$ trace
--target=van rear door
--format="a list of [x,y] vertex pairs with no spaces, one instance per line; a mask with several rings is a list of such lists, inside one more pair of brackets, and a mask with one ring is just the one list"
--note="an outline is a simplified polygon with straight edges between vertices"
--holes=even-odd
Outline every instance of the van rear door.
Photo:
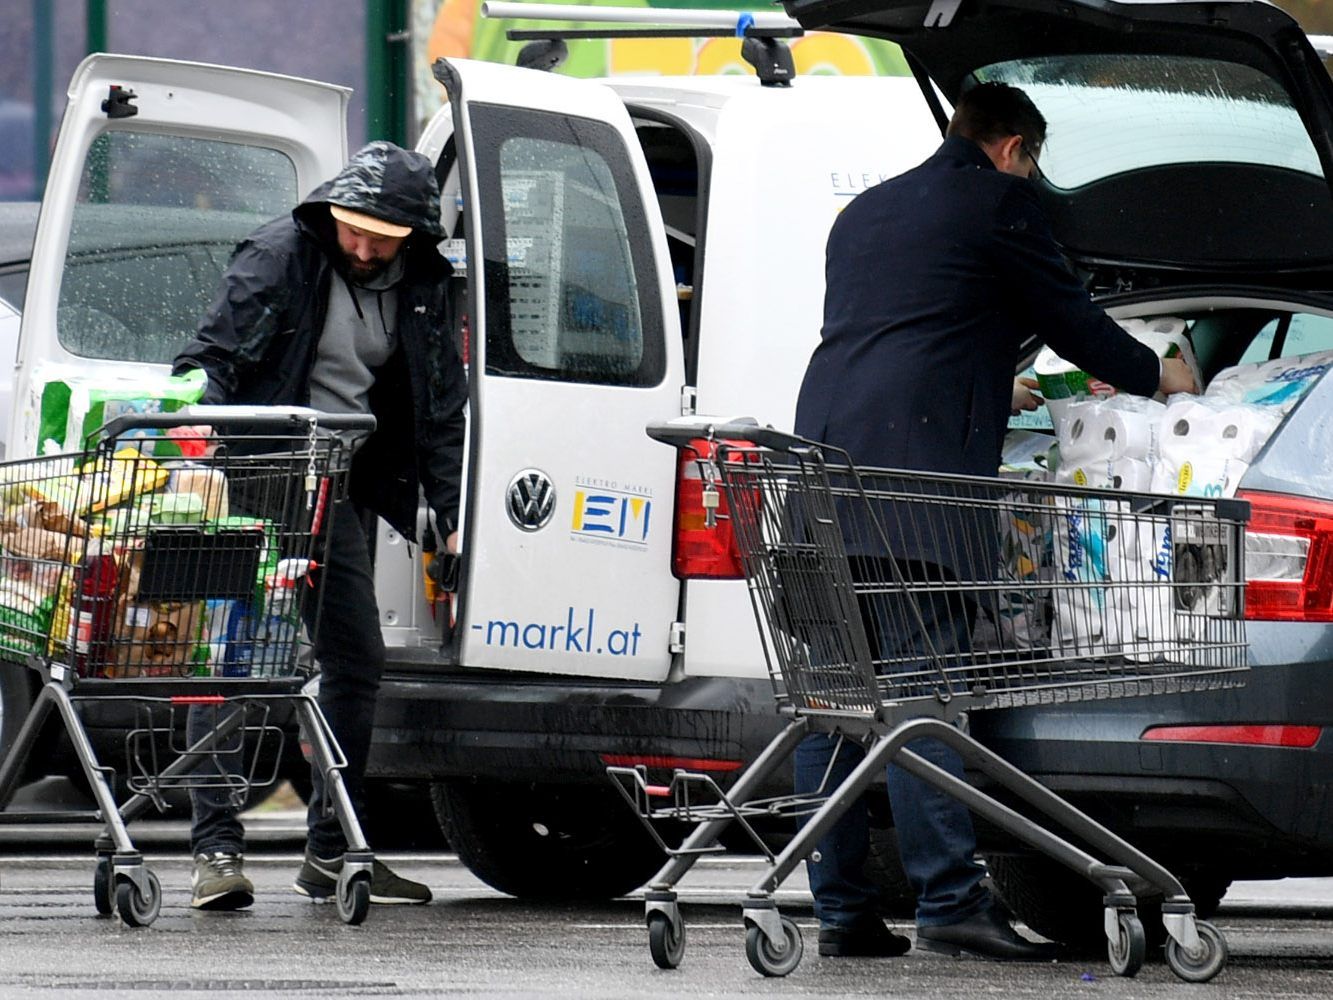
[[22,320],[8,456],[32,455],[39,446],[34,377],[58,363],[69,376],[133,375],[166,366],[195,331],[198,320],[217,293],[220,277],[237,242],[261,224],[292,209],[309,190],[338,171],[345,160],[348,89],[274,74],[159,59],[98,54],[84,59],[72,78],[38,224]]
[[466,247],[471,419],[464,581],[457,622],[458,661],[467,666],[653,681],[665,679],[671,663],[669,639],[680,587],[669,571],[676,456],[643,433],[647,422],[679,413],[684,367],[675,288],[663,226],[647,167],[624,104],[609,88],[581,79],[458,59],[437,64],[436,73],[450,95]]

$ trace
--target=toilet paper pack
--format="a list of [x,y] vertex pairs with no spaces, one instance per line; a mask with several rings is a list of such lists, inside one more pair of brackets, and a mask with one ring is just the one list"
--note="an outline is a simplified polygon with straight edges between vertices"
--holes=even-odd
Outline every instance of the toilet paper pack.
[[1107,502],[1099,499],[1056,497],[1057,512],[1053,534],[1056,581],[1051,643],[1062,655],[1085,656],[1105,655],[1120,646],[1119,615],[1111,582],[1119,544],[1115,518],[1108,518]]
[[1156,401],[1130,396],[1116,396],[1106,399],[1079,400],[1070,404],[1060,425],[1058,436],[1060,460],[1054,481],[1095,488],[1147,491],[1151,484],[1151,468],[1158,455],[1158,438],[1164,406]]
[[[128,374],[120,370],[110,372],[62,362],[42,362],[35,366],[21,416],[21,455],[53,454],[82,449],[89,435],[116,416],[132,413],[174,412],[201,399],[206,387],[206,374],[198,369],[186,375],[174,376],[146,370]],[[158,430],[144,429],[139,436],[152,437],[156,457],[177,457],[181,448]]]
[[[1040,389],[1058,431],[1070,402],[1081,397],[1107,398],[1116,394],[1116,388],[1097,379],[1062,358],[1049,348],[1043,348],[1038,354],[1034,366]],[[1193,373],[1197,383],[1202,383],[1201,373],[1186,335],[1186,321],[1177,317],[1159,317],[1151,320],[1127,319],[1117,321],[1132,337],[1153,349],[1160,358],[1183,357]]]
[[1233,495],[1250,464],[1276,428],[1283,415],[1276,407],[1250,403],[1226,403],[1211,397],[1178,396],[1172,398],[1162,417],[1159,438],[1159,460],[1154,467],[1152,491],[1180,496],[1223,497]]
[[1316,381],[1333,366],[1333,350],[1226,368],[1217,374],[1208,387],[1205,396],[1223,403],[1246,403],[1275,408],[1283,416],[1294,407]]

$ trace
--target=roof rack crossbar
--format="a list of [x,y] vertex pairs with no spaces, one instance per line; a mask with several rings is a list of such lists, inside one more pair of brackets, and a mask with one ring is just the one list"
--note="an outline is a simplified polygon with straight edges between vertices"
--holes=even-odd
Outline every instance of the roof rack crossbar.
[[[578,40],[633,38],[683,38],[736,37],[736,32],[730,29],[645,27],[638,28],[582,29],[507,29],[506,38],[511,41],[521,41],[551,39]],[[804,36],[803,28],[781,28],[765,29],[747,28],[743,37],[750,38],[795,38]]]
[[799,23],[783,14],[768,11],[704,10],[674,8],[626,7],[510,2],[506,0],[485,0],[481,8],[482,15],[486,18],[573,21],[627,25],[688,27],[698,29],[715,28],[736,30],[750,25],[760,29],[800,28]]

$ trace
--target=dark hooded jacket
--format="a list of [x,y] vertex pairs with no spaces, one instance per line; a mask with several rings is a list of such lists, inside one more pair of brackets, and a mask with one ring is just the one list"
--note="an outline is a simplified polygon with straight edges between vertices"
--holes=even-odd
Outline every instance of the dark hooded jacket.
[[405,271],[398,285],[397,351],[378,372],[368,400],[378,425],[356,454],[350,479],[351,499],[385,518],[398,532],[415,539],[418,482],[444,528],[455,523],[460,489],[466,378],[449,330],[448,265],[435,246],[442,237],[438,188],[429,158],[382,141],[364,147],[335,178],[314,190],[291,214],[266,223],[238,245],[224,276],[220,295],[201,322],[196,336],[175,359],[174,372],[202,367],[209,375],[205,403],[268,405],[309,405],[311,374],[340,255],[329,204],[335,204],[413,228],[399,253],[405,256]]

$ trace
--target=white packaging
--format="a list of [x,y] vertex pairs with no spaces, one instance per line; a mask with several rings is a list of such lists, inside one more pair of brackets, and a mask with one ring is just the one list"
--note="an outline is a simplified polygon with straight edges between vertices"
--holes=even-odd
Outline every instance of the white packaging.
[[1159,437],[1160,454],[1152,482],[1152,491],[1176,495],[1212,497],[1232,496],[1254,458],[1281,421],[1281,413],[1274,407],[1251,404],[1225,404],[1214,398],[1186,396],[1172,397],[1163,415]]
[[1151,466],[1157,455],[1159,429],[1164,406],[1156,401],[1130,396],[1116,396],[1109,399],[1080,400],[1069,404],[1059,430],[1060,462],[1055,481],[1083,486],[1136,491],[1146,491],[1151,483]]
[[1245,403],[1274,408],[1283,416],[1295,406],[1309,389],[1333,364],[1333,351],[1325,351],[1253,364],[1234,366],[1218,373],[1208,387],[1204,397],[1223,403]]
[[[1116,388],[1092,376],[1062,358],[1049,348],[1042,348],[1033,364],[1041,391],[1057,431],[1065,417],[1065,412],[1072,401],[1081,397],[1107,398],[1117,394]],[[1197,383],[1202,384],[1201,372],[1186,335],[1186,323],[1177,317],[1159,317],[1148,320],[1118,320],[1119,325],[1135,339],[1153,349],[1159,358],[1183,357],[1193,374]]]
[[1108,540],[1109,521],[1103,501],[1056,497],[1057,513],[1054,526],[1055,594],[1052,645],[1063,656],[1099,656],[1114,651],[1119,645],[1119,615],[1113,592],[1106,586],[1111,580],[1108,542],[1115,543],[1114,535]]

